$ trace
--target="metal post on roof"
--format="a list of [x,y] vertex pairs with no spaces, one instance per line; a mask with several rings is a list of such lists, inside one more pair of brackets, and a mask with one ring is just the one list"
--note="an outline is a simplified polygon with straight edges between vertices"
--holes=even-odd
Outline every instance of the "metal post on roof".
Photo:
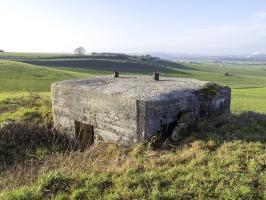
[[155,72],[154,75],[154,79],[155,81],[159,81],[159,72]]
[[117,71],[113,71],[113,74],[114,78],[118,78],[119,76],[119,72]]

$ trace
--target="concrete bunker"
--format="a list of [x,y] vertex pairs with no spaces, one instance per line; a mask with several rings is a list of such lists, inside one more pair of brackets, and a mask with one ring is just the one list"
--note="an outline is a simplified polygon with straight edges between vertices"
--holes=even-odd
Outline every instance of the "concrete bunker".
[[[114,76],[100,76],[82,80],[71,80],[54,83],[51,88],[52,92],[53,115],[54,119],[55,127],[67,133],[70,137],[78,139],[85,145],[90,145],[99,140],[108,140],[120,142],[128,144],[137,143],[150,138],[155,135],[163,134],[172,130],[178,125],[181,130],[183,121],[188,121],[195,122],[200,119],[220,115],[230,110],[230,105],[231,91],[229,87],[209,83],[193,79],[166,77],[161,77],[156,81],[150,76],[136,76],[131,75],[114,78]],[[182,117],[182,123],[177,120]]]

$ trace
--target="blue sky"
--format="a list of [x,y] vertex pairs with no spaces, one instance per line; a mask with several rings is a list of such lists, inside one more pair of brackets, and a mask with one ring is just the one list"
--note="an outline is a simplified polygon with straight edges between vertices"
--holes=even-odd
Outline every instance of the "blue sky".
[[88,52],[96,51],[101,52],[123,52],[127,53],[150,52],[188,53],[195,54],[247,54],[266,53],[266,0],[166,0],[44,0],[0,0],[0,48],[7,51],[72,52],[75,47],[84,46]]

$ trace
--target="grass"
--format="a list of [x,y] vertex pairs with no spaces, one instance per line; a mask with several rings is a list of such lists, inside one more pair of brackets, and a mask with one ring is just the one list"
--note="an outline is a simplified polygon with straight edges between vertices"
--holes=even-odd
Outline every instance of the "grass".
[[[245,67],[244,63],[242,67],[240,67],[236,64],[223,64],[223,65],[215,63],[211,63],[195,64],[186,63],[182,64],[188,68],[189,77],[196,78],[202,80],[214,82],[221,84],[230,86],[230,87],[235,89],[244,88],[251,88],[266,87],[266,65],[260,65],[259,67],[256,65],[252,65]],[[225,76],[225,73],[229,73],[229,76]]]
[[51,53],[33,53],[17,52],[3,52],[1,53],[0,54],[0,58],[5,59],[22,59],[29,58],[27,59],[40,58],[47,58],[62,57],[66,57],[74,56],[71,54],[67,54]]
[[0,92],[21,92],[27,90],[37,92],[50,92],[50,86],[53,82],[68,79],[73,79],[77,78],[88,77],[88,75],[83,73],[66,71],[62,70],[39,67],[34,65],[32,65],[18,62],[14,61],[0,60]]
[[57,59],[40,59],[22,60],[22,62],[29,63],[35,65],[50,67],[57,68],[68,68],[93,70],[97,70],[99,72],[107,72],[111,73],[114,70],[118,70],[119,72],[128,73],[136,73],[149,74],[154,72],[159,71],[162,73],[183,73],[179,71],[166,68],[158,64],[148,63],[149,62],[144,62],[137,60],[130,60],[112,59],[108,59],[104,58],[101,59],[97,58],[89,57],[87,58],[74,58],[70,59],[66,58],[62,59],[63,58]]
[[[39,115],[29,119],[21,117],[19,123],[13,122],[0,129],[0,150],[1,154],[0,167],[0,199],[10,200],[17,199],[110,199],[249,199],[264,199],[266,195],[266,145],[266,115],[253,113],[244,113],[222,116],[215,119],[205,120],[199,123],[177,147],[167,142],[155,149],[148,143],[144,143],[131,147],[126,147],[110,143],[101,143],[83,151],[75,150],[75,141],[70,141],[62,135],[40,124],[47,118]],[[14,97],[7,99],[0,104],[1,109],[10,109],[5,113],[14,112],[21,108],[45,106],[42,102],[45,98],[32,93],[19,97]],[[40,119],[33,124],[33,119]]]
[[265,124],[266,116],[253,113],[245,113],[241,115],[224,116],[215,120],[205,121],[198,126],[183,143],[176,147],[170,146],[166,143],[158,149],[154,150],[150,148],[148,144],[143,143],[130,148],[110,143],[102,143],[84,151],[57,153],[45,158],[37,163],[32,161],[25,165],[19,165],[2,173],[0,187],[3,191],[0,195],[3,199],[44,199],[55,199],[59,198],[74,199],[192,199],[266,199],[266,148],[265,143],[266,139]]
[[231,107],[232,105],[232,110],[238,112],[238,113],[242,111],[252,111],[260,113],[266,113],[266,105],[265,101],[266,97],[266,88],[252,88],[250,89],[233,89],[232,92],[232,102]]
[[8,121],[13,121],[32,122],[43,125],[47,127],[48,127],[52,126],[51,103],[50,98],[44,94],[42,94],[43,96],[33,93],[23,93],[19,96],[14,96],[14,94],[11,94],[11,96],[6,97],[2,99],[0,97],[0,123],[2,123]]

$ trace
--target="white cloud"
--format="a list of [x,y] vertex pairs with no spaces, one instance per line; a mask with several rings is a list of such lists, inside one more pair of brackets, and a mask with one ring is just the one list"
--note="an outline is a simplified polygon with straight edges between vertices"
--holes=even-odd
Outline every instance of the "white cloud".
[[[172,44],[172,48],[176,47],[179,52],[195,53],[199,53],[226,54],[233,54],[250,53],[259,51],[262,52],[266,52],[266,23],[262,23],[262,20],[266,20],[266,13],[258,13],[254,18],[247,22],[242,24],[238,24],[229,26],[218,26],[198,29],[190,30],[186,32],[180,33],[177,37],[176,41]],[[254,20],[256,17],[256,21]]]
[[254,22],[262,22],[266,20],[266,12],[259,12],[255,14],[252,20]]
[[[144,51],[151,51],[184,53],[207,54],[252,54],[252,52],[259,52],[261,53],[266,52],[266,23],[264,23],[264,19],[266,22],[266,13],[258,13],[247,21],[238,24],[225,26],[213,26],[204,28],[192,29],[184,31],[172,31],[174,32],[168,31],[166,32],[168,33],[162,36],[162,33],[158,34],[154,33],[154,35],[143,37],[143,39],[138,39],[136,44],[136,40],[133,40],[132,43],[127,43],[128,47],[123,48],[125,49],[129,49],[129,47],[134,50],[139,52]],[[135,41],[135,45],[133,44]]]

